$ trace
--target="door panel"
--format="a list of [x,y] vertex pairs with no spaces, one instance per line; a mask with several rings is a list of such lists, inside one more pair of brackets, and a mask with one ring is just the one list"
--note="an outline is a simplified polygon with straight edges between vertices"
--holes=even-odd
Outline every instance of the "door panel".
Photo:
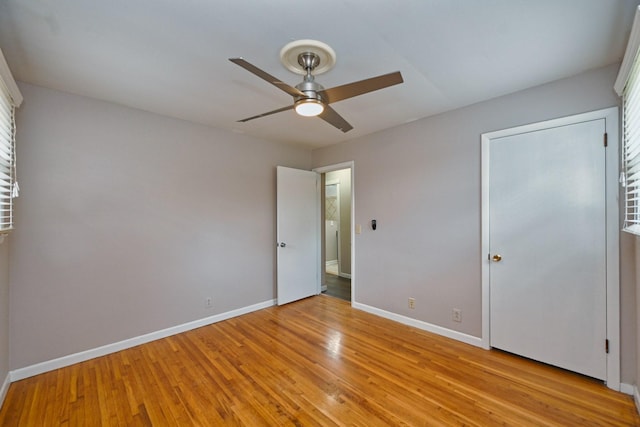
[[601,119],[490,140],[490,154],[489,235],[491,256],[500,255],[502,260],[490,263],[490,340],[491,346],[600,379],[606,379],[606,230],[605,155],[603,141],[605,121]]
[[318,175],[314,172],[277,166],[277,304],[281,305],[320,293],[319,276],[320,259],[319,254],[319,198]]

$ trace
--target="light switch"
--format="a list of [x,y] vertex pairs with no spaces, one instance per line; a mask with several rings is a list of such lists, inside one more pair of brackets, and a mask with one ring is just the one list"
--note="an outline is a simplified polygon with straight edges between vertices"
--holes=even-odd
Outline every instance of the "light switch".
[[361,224],[356,224],[355,227],[355,233],[357,234],[361,234],[362,229]]

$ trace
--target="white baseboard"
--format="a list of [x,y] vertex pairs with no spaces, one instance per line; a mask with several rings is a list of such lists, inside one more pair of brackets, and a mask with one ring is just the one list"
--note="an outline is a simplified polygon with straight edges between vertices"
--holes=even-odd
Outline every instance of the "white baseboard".
[[620,387],[619,391],[622,393],[633,396],[637,391],[635,386],[630,384],[622,383],[620,383]]
[[6,396],[11,382],[11,378],[10,373],[7,373],[7,375],[5,379],[0,388],[0,407],[1,409],[4,402]]
[[351,279],[351,274],[343,273],[339,273],[339,277],[350,279]]
[[163,338],[235,317],[275,305],[275,299],[252,305],[172,327],[136,337],[92,349],[51,360],[11,371],[10,374],[10,382],[16,381],[50,371],[109,354]]
[[321,292],[326,292],[328,288],[329,287],[325,284],[324,284],[322,285],[321,286]]
[[443,336],[472,345],[479,347],[483,347],[481,338],[476,337],[422,321],[414,319],[363,304],[354,302],[352,303],[352,307],[407,325]]

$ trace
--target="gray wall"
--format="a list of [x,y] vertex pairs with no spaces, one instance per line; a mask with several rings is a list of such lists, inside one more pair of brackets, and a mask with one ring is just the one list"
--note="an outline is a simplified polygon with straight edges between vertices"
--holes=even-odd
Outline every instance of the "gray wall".
[[[10,328],[9,321],[9,241],[10,237],[5,237],[4,242],[0,244],[0,388],[7,377],[9,370],[9,332]],[[0,401],[0,406],[3,404]]]
[[[17,229],[11,237],[11,330],[10,369],[16,369],[275,298],[275,165],[310,169],[311,151],[242,136],[82,97],[24,84],[20,87],[25,100],[17,115],[18,170],[22,192],[16,207]],[[213,308],[205,308],[205,298],[213,296]]]
[[[411,123],[345,143],[313,151],[313,167],[319,167],[352,160],[356,162],[354,180],[356,224],[362,224],[362,234],[356,236],[355,290],[357,302],[479,337],[482,329],[481,306],[481,186],[480,134],[487,132],[619,105],[619,101],[612,88],[618,69],[618,64]],[[624,233],[621,237],[622,255],[622,320],[622,382],[635,383],[635,278],[632,272],[634,260],[633,240]],[[463,310],[462,324],[451,321],[451,310],[455,307]],[[416,308],[409,311],[407,301],[410,296],[416,299]],[[375,218],[379,228],[373,232],[368,223]]]
[[[640,383],[640,289],[639,291],[640,283],[640,237],[636,236],[634,240],[635,240],[635,273],[635,294],[636,320],[635,318],[636,332],[636,375],[634,384],[639,387]],[[640,411],[640,407],[636,408]]]

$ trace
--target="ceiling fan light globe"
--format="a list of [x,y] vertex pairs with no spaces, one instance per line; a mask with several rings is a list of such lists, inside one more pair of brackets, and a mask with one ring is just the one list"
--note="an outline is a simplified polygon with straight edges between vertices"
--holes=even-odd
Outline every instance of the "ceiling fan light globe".
[[305,99],[296,102],[295,107],[296,113],[302,116],[309,117],[317,116],[321,114],[324,110],[324,105],[320,101],[313,99]]

